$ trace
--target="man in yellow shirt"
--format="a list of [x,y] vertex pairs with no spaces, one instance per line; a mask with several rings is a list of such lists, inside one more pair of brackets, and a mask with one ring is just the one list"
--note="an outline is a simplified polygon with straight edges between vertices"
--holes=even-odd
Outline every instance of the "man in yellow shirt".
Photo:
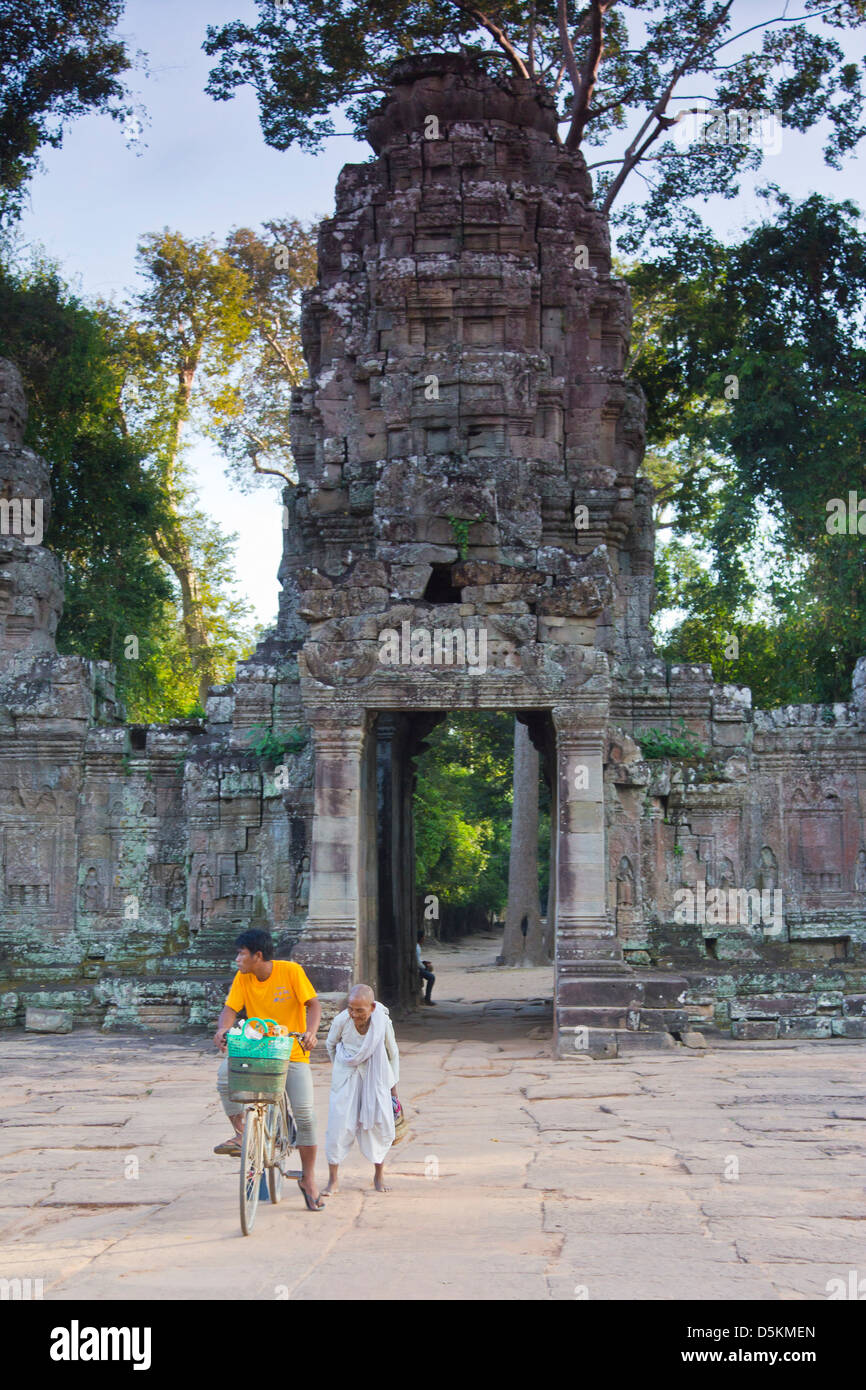
[[[293,1044],[286,1085],[289,1102],[297,1127],[297,1143],[303,1170],[299,1183],[309,1210],[323,1209],[315,1179],[316,1129],[312,1080],[308,1055],[316,1045],[322,1008],[311,983],[300,965],[292,961],[273,960],[273,942],[268,930],[252,928],[241,933],[236,940],[236,974],[220,1016],[214,1040],[219,1052],[226,1053],[226,1034],[244,1009],[247,1018],[260,1017],[285,1025],[289,1032],[303,1032],[302,1042]],[[215,1153],[239,1156],[246,1106],[229,1099],[227,1059],[220,1064],[217,1084],[224,1110],[231,1120],[235,1132],[231,1139],[215,1147]]]

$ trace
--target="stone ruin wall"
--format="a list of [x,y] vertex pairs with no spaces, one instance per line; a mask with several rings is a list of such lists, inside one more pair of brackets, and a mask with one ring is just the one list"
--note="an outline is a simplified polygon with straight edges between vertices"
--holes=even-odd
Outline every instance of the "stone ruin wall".
[[[672,667],[668,686],[659,663],[648,663],[646,678],[616,700],[606,774],[610,893],[627,959],[676,971],[687,979],[686,1012],[692,1027],[712,1022],[740,1038],[866,1036],[866,850],[863,843],[866,808],[866,707],[862,691],[866,660],[858,662],[852,702],[753,712],[748,689],[713,684],[708,666]],[[703,879],[708,889],[782,891],[783,929],[759,921],[679,923],[673,918],[677,889],[696,888]],[[681,718],[708,751],[704,759],[643,761],[631,735],[651,727],[677,729]]]
[[[104,1028],[210,1026],[230,975],[234,935],[259,914],[273,919],[282,951],[304,934],[309,906],[314,764],[310,716],[372,675],[381,631],[430,612],[424,596],[436,565],[449,575],[456,601],[435,604],[437,622],[488,630],[491,668],[565,691],[592,670],[610,672],[610,721],[604,749],[609,905],[626,962],[669,972],[679,985],[665,1027],[730,1026],[735,1036],[863,1036],[866,1031],[866,662],[858,664],[851,704],[753,713],[748,691],[714,684],[708,667],[663,667],[649,644],[653,544],[650,483],[636,475],[643,452],[642,402],[623,374],[630,320],[627,291],[610,277],[609,240],[582,165],[553,143],[554,112],[519,82],[492,82],[456,60],[430,60],[395,73],[394,89],[369,127],[376,160],[342,171],[335,214],[321,228],[319,284],[306,299],[303,333],[311,380],[295,393],[292,429],[300,485],[287,493],[278,625],[228,686],[211,691],[205,720],[136,728],[121,723],[108,666],[55,653],[63,576],[48,549],[0,535],[0,831],[2,835],[0,1023],[22,1023],[26,1005],[61,1008]],[[677,925],[673,893],[704,878],[707,886],[782,889],[785,928],[773,937],[760,925]],[[0,380],[2,496],[40,497],[49,516],[48,467],[22,444],[24,403],[15,371],[7,365]],[[681,718],[708,750],[705,759],[644,761],[633,735],[650,727],[676,729]],[[284,756],[282,777],[247,750],[253,729],[306,730],[304,749]],[[621,1004],[610,1008],[610,1026],[651,1028],[651,999],[642,1021]],[[589,526],[574,530],[574,505],[588,507]],[[440,139],[422,137],[430,113],[440,120]],[[575,245],[587,247],[589,266],[574,267]],[[437,376],[438,400],[424,388]]]

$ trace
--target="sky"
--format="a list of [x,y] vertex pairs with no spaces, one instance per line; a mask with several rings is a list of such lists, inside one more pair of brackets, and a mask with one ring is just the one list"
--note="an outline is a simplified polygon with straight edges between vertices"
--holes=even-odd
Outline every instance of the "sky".
[[[335,180],[343,163],[366,161],[371,149],[345,134],[329,140],[321,154],[269,149],[260,131],[255,94],[245,88],[230,102],[216,102],[203,92],[212,61],[200,50],[207,25],[257,17],[253,0],[129,0],[119,30],[133,50],[144,50],[148,67],[132,74],[130,84],[148,112],[140,152],[128,148],[119,124],[100,114],[80,118],[69,127],[61,149],[42,152],[43,169],[33,178],[20,230],[25,241],[45,248],[81,295],[121,299],[136,286],[135,247],[142,234],[169,226],[189,237],[224,236],[233,226],[256,225],[272,217],[293,216],[306,221],[332,213]],[[278,493],[266,487],[245,495],[225,477],[223,461],[212,447],[196,443],[189,456],[203,508],[227,531],[236,533],[237,591],[250,602],[256,620],[268,624],[275,618],[278,598],[277,572],[282,542]],[[822,163],[819,135],[801,136],[785,131],[780,153],[767,159],[759,176],[744,181],[743,195],[732,202],[716,200],[702,212],[717,235],[728,240],[765,213],[765,204],[755,195],[754,186],[773,181],[797,198],[816,190],[837,197],[857,197],[856,164],[850,160],[838,173]],[[749,24],[782,11],[783,5],[751,0],[746,8]],[[859,58],[866,47],[866,34],[841,36],[845,48]]]

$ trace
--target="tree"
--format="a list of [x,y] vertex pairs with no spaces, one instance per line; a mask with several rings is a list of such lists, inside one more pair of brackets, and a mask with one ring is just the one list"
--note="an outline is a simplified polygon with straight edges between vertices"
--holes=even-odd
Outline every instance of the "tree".
[[[532,789],[522,770],[514,772],[515,720],[508,712],[485,711],[450,714],[426,739],[424,749],[416,759],[417,785],[414,801],[417,888],[420,895],[434,894],[440,899],[443,924],[474,914],[500,914],[509,898],[513,788],[518,778],[521,786]],[[536,916],[539,896],[546,897],[549,872],[549,791],[543,783],[540,818],[538,814],[538,773],[536,757],[535,787],[536,845],[534,852],[523,837],[521,842],[534,866]],[[525,801],[532,815],[533,797]]]
[[435,894],[440,900],[444,920],[470,905],[487,913],[500,913],[506,901],[511,789],[512,718],[508,714],[487,712],[449,716],[427,737],[425,750],[417,757],[417,787],[415,799],[416,886],[420,894]]
[[[266,222],[263,235],[248,228],[235,229],[221,246],[211,237],[193,240],[168,230],[143,237],[139,246],[139,264],[146,284],[129,306],[126,322],[128,381],[123,400],[126,414],[147,441],[168,503],[161,524],[152,536],[156,550],[175,575],[181,596],[185,651],[198,676],[198,700],[203,706],[208,688],[225,670],[227,652],[244,639],[241,610],[214,581],[217,532],[193,506],[192,492],[183,459],[192,430],[213,440],[226,456],[234,481],[244,488],[272,476],[290,484],[295,477],[289,435],[291,390],[304,376],[299,320],[300,290],[315,280],[315,233],[293,218]],[[223,581],[228,580],[224,551],[220,551]]]
[[245,312],[247,286],[245,276],[226,251],[207,238],[194,242],[167,230],[141,238],[138,260],[146,285],[133,302],[128,341],[129,382],[124,399],[125,411],[147,442],[168,504],[152,539],[157,552],[175,576],[180,589],[185,647],[197,675],[198,697],[201,706],[220,666],[214,629],[219,603],[216,590],[197,561],[189,526],[194,523],[202,535],[203,517],[191,514],[191,492],[183,461],[184,430],[200,397],[200,409],[211,409],[232,369],[238,364],[251,330]]
[[[127,409],[131,350],[128,324],[122,314],[108,306],[86,306],[65,286],[56,267],[38,258],[30,268],[0,267],[0,354],[15,360],[22,372],[30,406],[26,442],[46,458],[51,468],[53,507],[47,542],[64,561],[66,602],[57,637],[59,650],[113,662],[117,672],[117,691],[131,719],[154,721],[186,716],[202,708],[202,675],[210,682],[229,679],[238,656],[246,654],[252,643],[244,605],[227,594],[232,578],[230,543],[197,507],[187,479],[175,475],[170,494],[154,448],[153,422]],[[180,537],[196,584],[196,598],[207,642],[207,664],[189,643],[178,607],[179,590],[156,548],[164,536]]]
[[[0,265],[0,354],[14,360],[23,374],[29,409],[26,443],[45,457],[51,466],[52,516],[46,541],[63,560],[66,580],[64,610],[57,637],[59,649],[117,663],[119,696],[134,712],[141,689],[153,678],[160,633],[173,596],[171,586],[152,549],[150,538],[164,511],[158,476],[145,464],[145,448],[128,433],[119,407],[123,378],[122,353],[109,318],[82,303],[63,283],[56,267],[39,259],[23,270]],[[126,637],[135,636],[139,652],[135,661],[124,660]]]
[[59,147],[69,120],[91,111],[101,111],[120,121],[135,115],[120,77],[133,65],[123,41],[113,31],[124,11],[124,0],[0,0],[0,223],[13,221],[20,213],[27,183],[36,168],[41,146]]
[[[625,207],[619,215],[624,249],[633,253],[645,239],[657,243],[696,220],[687,203],[694,197],[737,196],[739,175],[762,164],[761,130],[752,128],[749,113],[776,113],[781,128],[803,132],[825,125],[824,159],[835,168],[862,138],[863,95],[859,70],[828,31],[856,28],[866,16],[866,0],[803,0],[801,15],[781,13],[757,21],[748,0],[632,0],[632,4],[608,0],[499,0],[491,6],[456,0],[257,0],[259,23],[234,22],[209,28],[204,52],[216,60],[206,90],[218,100],[230,99],[241,85],[255,88],[265,140],[276,148],[317,149],[334,130],[333,110],[344,107],[357,133],[387,88],[387,73],[395,59],[457,48],[547,88],[556,98],[565,148],[602,154],[588,165],[598,171],[596,191],[602,210],[609,215],[632,174],[639,172],[649,191],[642,207]],[[718,114],[708,125],[707,109]]]
[[237,379],[226,382],[223,392],[214,400],[211,434],[228,460],[233,479],[243,491],[255,482],[270,476],[291,484],[296,481],[289,431],[292,388],[307,375],[300,334],[300,293],[315,283],[317,260],[316,229],[304,226],[296,219],[275,219],[265,223],[263,236],[246,227],[232,231],[226,242],[225,251],[246,278],[244,314],[249,330]]
[[[651,351],[639,351],[632,369],[649,397],[650,473],[661,460],[664,503],[674,507],[673,538],[660,552],[661,604],[685,608],[687,616],[665,647],[672,660],[713,659],[718,675],[752,684],[760,703],[847,699],[853,665],[866,646],[866,560],[858,530],[828,531],[828,502],[866,488],[866,399],[862,390],[866,353],[862,308],[866,285],[866,244],[855,205],[813,195],[799,203],[770,188],[775,215],[756,226],[740,244],[725,248],[706,237],[681,241],[659,260],[637,265],[628,273],[639,321],[646,316],[656,325]],[[720,663],[725,633],[737,635],[740,655],[735,662]],[[686,537],[702,539],[710,565],[702,565],[687,552]]]

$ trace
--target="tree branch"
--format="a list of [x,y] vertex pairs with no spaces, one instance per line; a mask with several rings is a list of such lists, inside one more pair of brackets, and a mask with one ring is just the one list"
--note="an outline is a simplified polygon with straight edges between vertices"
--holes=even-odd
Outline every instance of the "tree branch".
[[803,23],[814,18],[820,17],[838,8],[838,6],[831,6],[808,15],[790,17],[783,15],[760,22],[726,39],[712,51],[719,52],[722,48],[751,33],[778,23]]
[[[592,0],[591,11],[591,39],[583,70],[580,76],[574,104],[572,124],[565,141],[566,148],[576,149],[580,143],[589,117],[589,108],[604,50],[603,19],[608,10],[615,4],[617,0]],[[560,0],[560,11],[564,6],[564,0]]]
[[493,21],[481,11],[474,6],[462,4],[457,0],[457,8],[472,16],[495,40],[509,58],[515,68],[521,76],[528,80],[530,75],[525,64],[504,31]]
[[278,477],[284,480],[287,484],[294,485],[295,480],[281,470],[274,468],[267,468],[260,465],[253,454],[250,457],[254,471],[262,475],[269,475]]
[[530,12],[528,36],[528,67],[530,79],[534,81],[536,76],[535,61],[536,13],[535,0],[534,0],[530,8]]
[[[628,176],[658,136],[676,122],[670,118],[665,118],[664,113],[676,85],[689,69],[696,55],[707,47],[713,35],[726,20],[734,0],[729,1],[689,50],[685,57],[674,69],[664,90],[633,139],[626,151],[620,172],[610,185],[600,210],[604,216],[608,216],[612,205]],[[650,129],[656,121],[655,130]]]
[[558,0],[557,14],[560,44],[563,57],[563,64],[570,77],[574,91],[573,116],[576,115],[576,104],[579,98],[579,92],[581,80],[572,42],[568,29],[567,0]]

